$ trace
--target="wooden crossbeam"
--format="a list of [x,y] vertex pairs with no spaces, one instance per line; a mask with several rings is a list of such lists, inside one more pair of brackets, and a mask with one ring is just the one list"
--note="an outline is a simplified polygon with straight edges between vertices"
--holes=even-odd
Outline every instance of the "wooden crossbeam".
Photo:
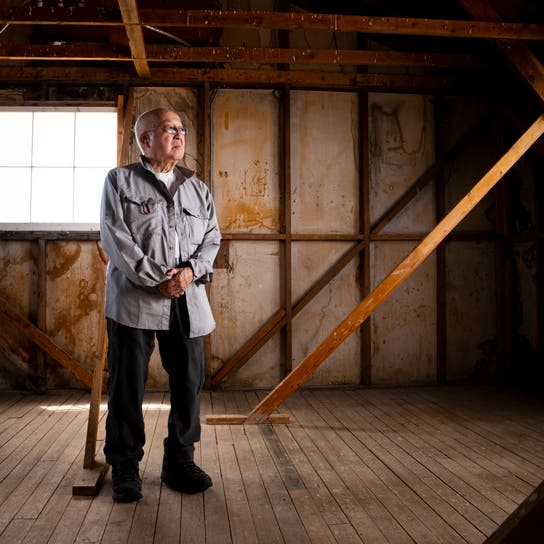
[[[194,68],[154,68],[151,81],[159,81],[165,85],[170,84],[181,85],[205,83],[243,85],[269,85],[276,87],[280,85],[299,86],[314,88],[339,89],[396,90],[427,92],[447,89],[451,91],[466,89],[469,84],[472,89],[475,85],[484,86],[490,81],[485,81],[475,72],[469,80],[454,76],[440,76],[387,74],[325,72],[305,70],[257,70]],[[0,79],[4,82],[37,82],[42,81],[59,82],[114,83],[133,84],[142,83],[138,75],[127,72],[127,67],[122,68],[106,67],[102,68],[50,66],[46,67],[30,66],[0,66]]]
[[480,21],[467,21],[440,19],[410,18],[331,14],[316,13],[229,11],[141,9],[142,24],[154,26],[182,27],[276,29],[295,30],[299,29],[343,32],[356,32],[368,34],[380,34],[438,36],[456,38],[503,38],[541,40],[544,33],[543,25],[531,23],[488,22],[484,19]]
[[[140,10],[141,23],[152,27],[235,28],[300,30],[318,30],[342,32],[358,32],[372,34],[415,35],[466,38],[541,40],[544,33],[544,25],[536,23],[519,23],[490,21],[484,16],[478,21],[470,21],[439,19],[387,17],[315,13],[277,12],[190,10],[145,8]],[[89,6],[74,8],[70,6],[50,8],[33,6],[30,11],[27,6],[18,6],[7,9],[0,9],[0,24],[25,25],[118,26],[136,24],[123,21],[117,12]]]
[[[283,48],[217,47],[189,47],[150,44],[146,46],[146,62],[178,62],[182,63],[197,62],[205,63],[302,64],[369,65],[374,66],[404,66],[435,67],[465,69],[493,69],[493,58],[480,55],[449,53],[427,53],[391,51]],[[42,44],[0,44],[0,60],[93,61],[133,61],[132,57],[123,49],[101,44]]]
[[309,355],[240,422],[246,424],[257,424],[266,422],[270,415],[315,372],[318,367],[395,291],[422,263],[512,167],[544,132],[544,115],[541,115],[507,152],[471,190],[435,227],[416,247],[371,293],[367,295],[355,310]]
[[92,378],[91,373],[81,366],[76,360],[38,328],[12,308],[6,301],[0,298],[0,313],[7,317],[11,323],[15,326],[33,342],[59,363],[67,369],[79,380],[90,389],[92,384]]

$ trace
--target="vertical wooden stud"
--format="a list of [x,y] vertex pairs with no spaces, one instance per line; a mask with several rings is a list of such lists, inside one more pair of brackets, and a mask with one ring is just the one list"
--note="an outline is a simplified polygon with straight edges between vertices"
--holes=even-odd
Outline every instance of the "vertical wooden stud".
[[[446,240],[437,247],[436,256],[436,344],[437,348],[436,355],[436,382],[441,383],[447,382],[447,326],[446,317],[447,313],[446,278],[447,257]],[[441,163],[445,153],[442,136],[442,101],[441,97],[435,97],[434,125],[435,141],[435,163]],[[435,181],[435,209],[436,223],[440,222],[446,213],[446,201],[445,180],[443,174],[443,169],[438,169]]]
[[280,118],[279,145],[281,194],[283,194],[282,221],[285,238],[283,242],[282,291],[282,304],[285,309],[285,326],[282,332],[283,356],[282,377],[289,373],[292,369],[293,336],[292,287],[292,232],[291,209],[292,202],[291,187],[291,134],[290,111],[291,97],[289,89],[284,89],[280,94],[279,114]]
[[[368,104],[368,92],[359,92],[358,97],[359,143],[359,228],[363,233],[366,244],[365,250],[360,254],[359,267],[359,286],[361,295],[363,299],[371,290],[370,243],[370,150]],[[361,345],[361,360],[360,381],[361,385],[370,385],[372,380],[371,367],[371,332],[370,321],[368,320],[362,324],[360,333]]]
[[[47,300],[47,240],[43,239],[38,239],[38,304],[37,325],[39,329],[45,332],[46,328]],[[47,389],[47,377],[46,356],[44,350],[38,349],[36,356],[36,382],[38,391],[43,392]]]

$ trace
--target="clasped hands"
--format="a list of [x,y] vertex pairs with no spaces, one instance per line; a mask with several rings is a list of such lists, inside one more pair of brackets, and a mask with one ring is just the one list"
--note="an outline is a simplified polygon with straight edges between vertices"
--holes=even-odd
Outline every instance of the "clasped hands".
[[174,268],[167,271],[166,274],[172,278],[159,284],[159,291],[165,296],[172,299],[180,296],[184,294],[189,284],[193,281],[194,277],[193,270],[189,267],[182,268]]

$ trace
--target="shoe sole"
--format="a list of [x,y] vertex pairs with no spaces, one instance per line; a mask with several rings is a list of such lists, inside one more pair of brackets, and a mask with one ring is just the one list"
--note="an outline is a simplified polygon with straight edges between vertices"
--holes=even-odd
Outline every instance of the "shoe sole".
[[172,481],[166,478],[161,478],[161,481],[168,487],[173,490],[187,494],[195,494],[203,492],[213,486],[213,481],[206,482],[199,486],[188,486],[178,482]]
[[116,502],[124,503],[133,502],[137,501],[143,498],[143,496],[140,492],[136,494],[113,494],[112,497],[113,501]]

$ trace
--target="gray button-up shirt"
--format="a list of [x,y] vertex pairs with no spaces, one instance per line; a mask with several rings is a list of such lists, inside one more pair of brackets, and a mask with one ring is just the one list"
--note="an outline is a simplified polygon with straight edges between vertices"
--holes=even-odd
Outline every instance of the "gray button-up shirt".
[[179,166],[174,167],[176,178],[170,189],[151,172],[146,160],[143,156],[140,162],[112,169],[106,177],[102,198],[100,229],[102,246],[110,258],[106,274],[105,316],[130,327],[155,330],[168,330],[171,300],[159,293],[158,284],[168,279],[166,271],[181,264],[176,261],[176,239],[179,244],[178,252],[181,262],[192,267],[195,279],[187,288],[186,297],[190,323],[190,337],[207,335],[216,327],[203,282],[197,281],[212,273],[213,263],[219,248],[220,236],[213,199],[206,185],[194,176],[194,172]]

